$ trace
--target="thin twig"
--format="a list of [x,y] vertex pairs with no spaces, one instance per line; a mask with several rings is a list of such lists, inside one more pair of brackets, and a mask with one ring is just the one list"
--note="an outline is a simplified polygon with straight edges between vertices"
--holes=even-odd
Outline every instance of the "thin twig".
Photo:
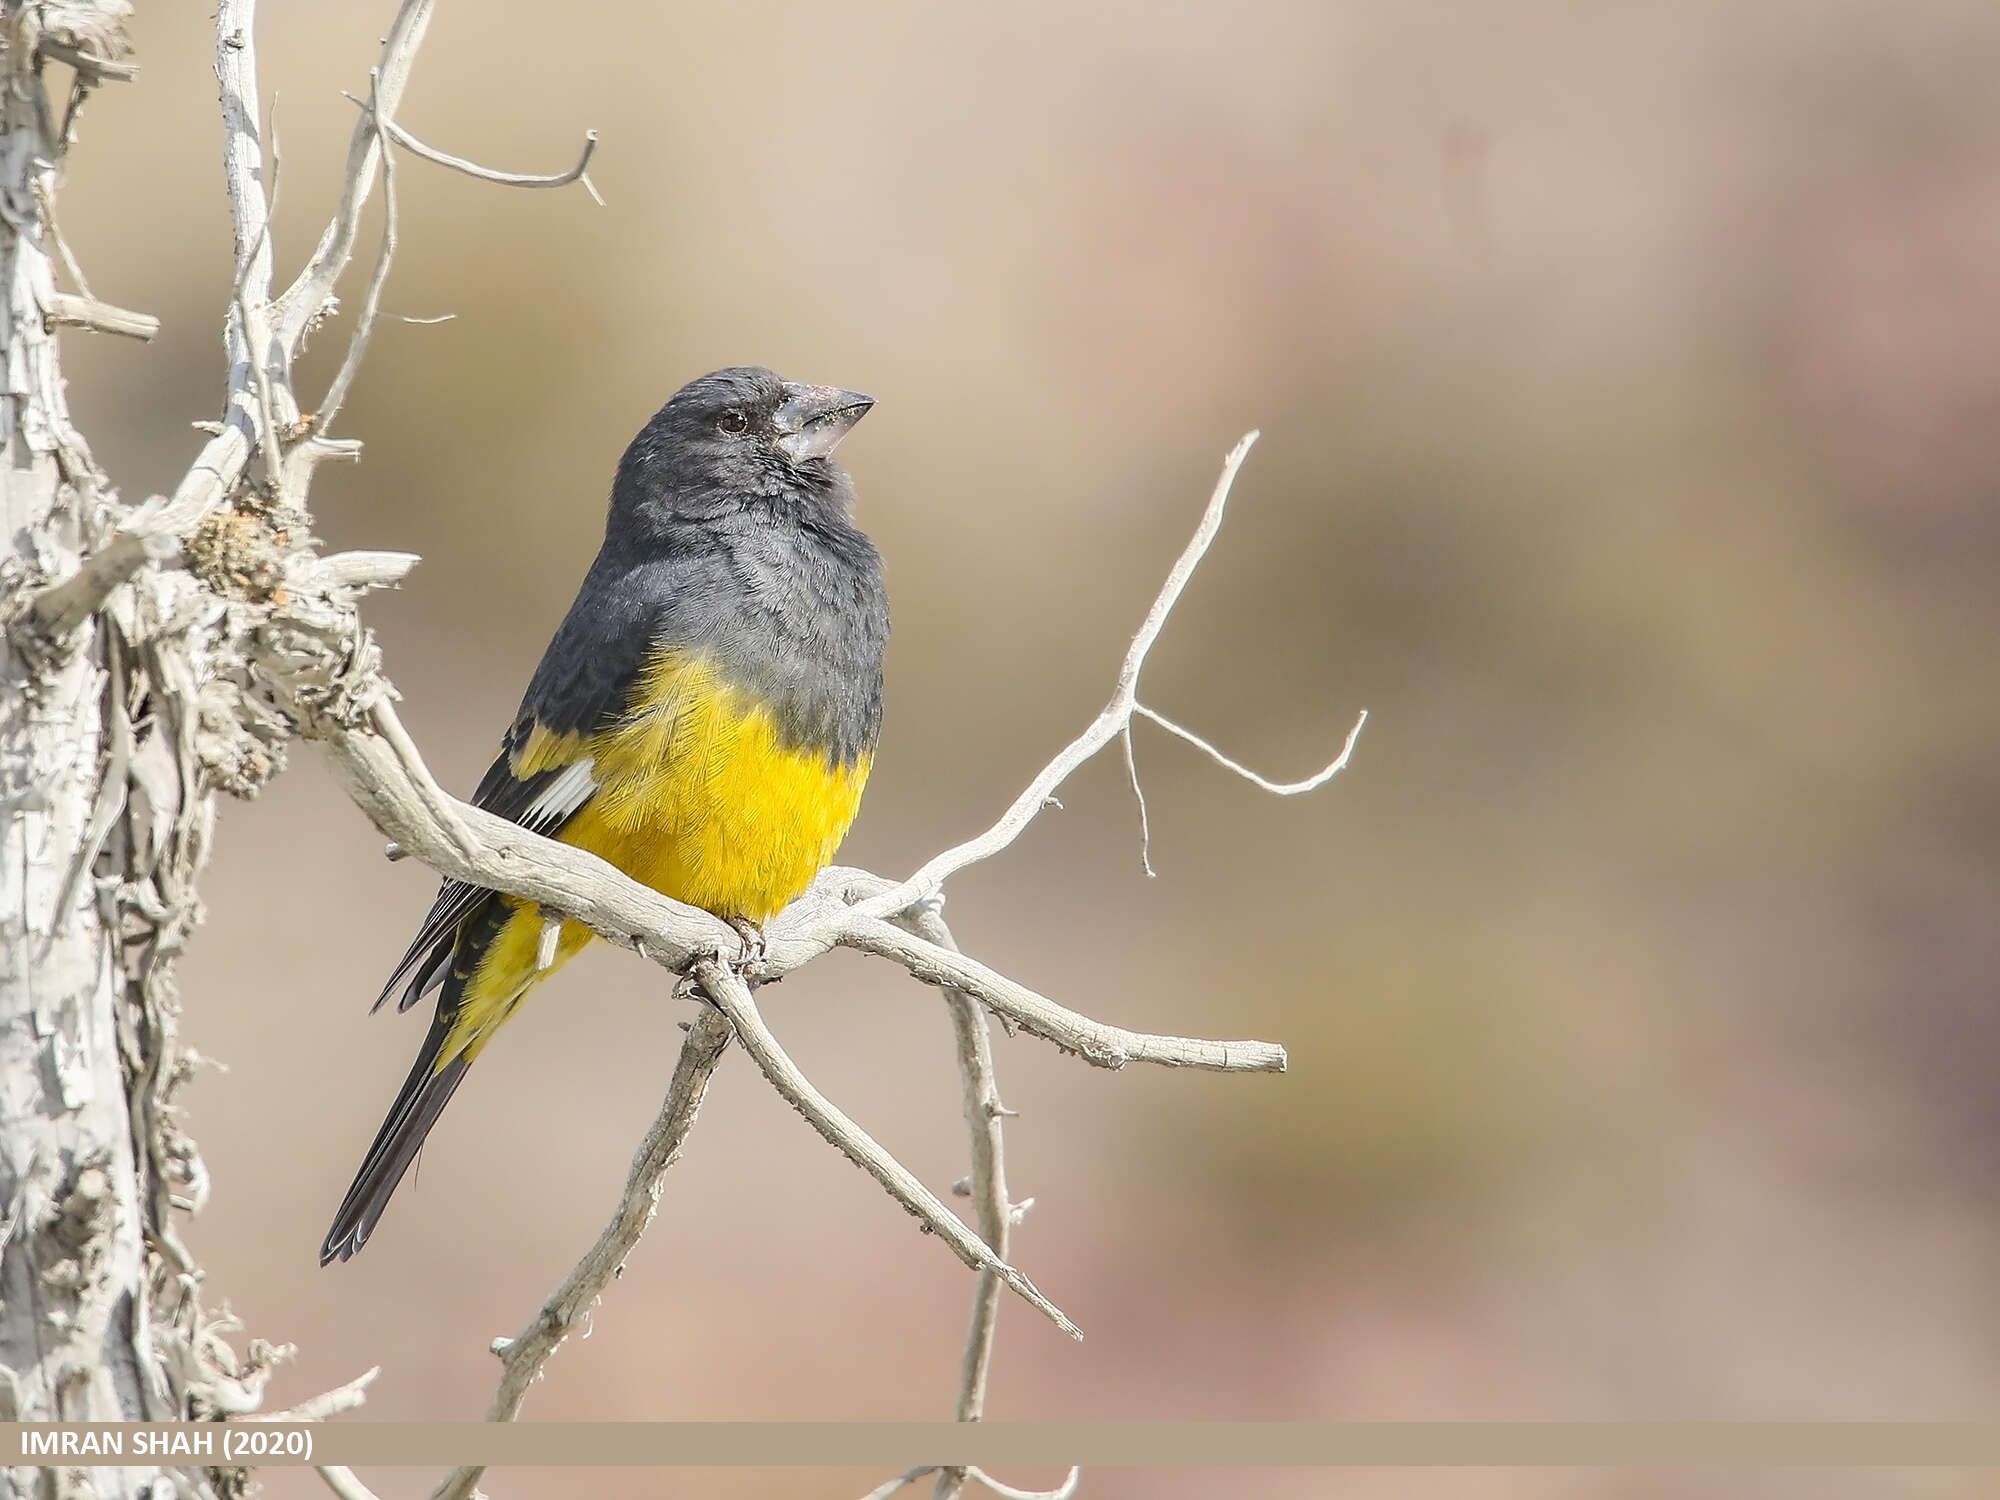
[[[254,275],[245,291],[268,301],[274,318],[271,334],[277,357],[288,371],[306,330],[321,316],[351,256],[360,218],[379,166],[379,143],[367,118],[358,122],[350,146],[339,207],[305,268],[282,296],[271,302],[268,274],[259,286]],[[257,422],[246,409],[250,402],[232,402],[226,422],[210,439],[176,487],[157,524],[160,530],[174,537],[186,537],[236,488],[256,440]],[[399,104],[432,12],[434,0],[404,0],[384,41],[378,63],[379,95],[383,112],[392,114]],[[230,170],[225,179],[238,246],[256,240],[269,216],[256,175]],[[254,71],[238,65],[237,48],[225,46],[218,51],[218,69],[229,69],[238,80],[237,98],[254,98]],[[242,0],[220,0],[218,36],[251,39],[240,18]],[[311,438],[294,449],[294,455],[327,456]]]
[[1366,709],[1361,711],[1340,752],[1328,765],[1303,780],[1287,783],[1274,782],[1232,759],[1203,738],[1141,703],[1135,703],[1134,712],[1202,751],[1217,763],[1268,793],[1283,797],[1295,796],[1314,790],[1345,769],[1368,716]]
[[724,1013],[737,1037],[768,1080],[822,1136],[878,1181],[897,1202],[940,1238],[973,1270],[990,1270],[1065,1332],[1080,1340],[1082,1331],[1018,1270],[999,1258],[914,1176],[809,1082],[767,1028],[743,979],[715,957],[698,958],[692,971],[708,998]]
[[[397,249],[398,217],[394,153],[384,148],[381,154],[384,199],[382,243],[364,294],[363,304],[341,365],[311,420],[315,433],[324,433],[342,407],[368,349],[380,310],[381,296]],[[366,107],[378,133],[391,128],[380,104],[380,69],[372,69],[370,75],[370,101]]]
[[[1008,1260],[1013,1213],[1005,1173],[1003,1121],[1007,1113],[999,1095],[985,1010],[972,996],[954,986],[942,990],[953,1026],[962,1092],[962,1110],[970,1142],[970,1173],[966,1184],[977,1214],[980,1235],[998,1258]],[[963,1355],[955,1419],[963,1423],[983,1419],[1002,1291],[1000,1280],[989,1270],[980,1271],[975,1287]],[[906,913],[900,922],[934,945],[956,951],[957,945],[941,912],[941,901],[933,901]],[[962,1492],[967,1475],[966,1469],[946,1466],[939,1471],[932,1500],[951,1500]]]
[[[598,131],[586,131],[584,147],[578,162],[566,171],[553,174],[532,174],[514,173],[488,167],[430,146],[414,136],[406,128],[391,120],[383,120],[382,127],[389,139],[421,158],[484,182],[516,188],[537,189],[557,188],[581,182],[598,206],[604,206],[604,201],[586,172],[599,141]],[[361,104],[352,94],[344,94],[352,103]]]
[[377,1365],[349,1382],[279,1412],[247,1414],[240,1420],[281,1424],[322,1422],[334,1415],[365,1405],[367,1389],[381,1372]]
[[[372,120],[364,113],[351,136],[340,203],[306,267],[277,301],[276,338],[287,359],[296,354],[305,333],[321,317],[353,253],[362,213],[380,163],[381,146]],[[382,44],[376,71],[375,96],[382,114],[392,117],[399,109],[414,61],[430,22],[434,0],[404,0]]]
[[966,955],[930,943],[864,913],[865,903],[856,906],[836,927],[836,943],[897,962],[917,978],[933,985],[958,987],[1019,1024],[1023,1030],[1047,1040],[1097,1066],[1115,1069],[1136,1062],[1219,1071],[1284,1071],[1288,1061],[1283,1047],[1259,1041],[1219,1041],[1132,1032],[1070,1011]]
[[[1009,1257],[1013,1214],[1005,1170],[1003,1122],[1007,1114],[998,1091],[985,1008],[962,989],[946,986],[943,991],[954,1029],[962,1087],[962,1110],[970,1144],[970,1193],[982,1238],[1002,1261]],[[955,1419],[964,1423],[983,1418],[1000,1301],[998,1280],[991,1271],[982,1271],[975,1291],[963,1359]],[[929,940],[955,952],[957,946],[943,918],[927,907],[919,918],[919,932]]]
[[[656,1212],[667,1172],[676,1160],[700,1110],[712,1074],[731,1037],[731,1027],[720,1015],[705,1006],[687,1033],[663,1104],[633,1159],[618,1206],[589,1252],[579,1261],[517,1336],[494,1344],[504,1369],[486,1421],[513,1421],[543,1366],[618,1274]],[[473,1464],[453,1470],[433,1493],[432,1500],[469,1500],[484,1470]]]
[[868,915],[886,918],[941,890],[950,876],[1009,847],[1044,808],[1067,777],[1106,746],[1128,726],[1136,699],[1139,676],[1147,655],[1218,530],[1233,482],[1258,434],[1252,430],[1231,450],[1197,530],[1170,572],[1126,654],[1111,700],[1087,729],[1053,759],[988,830],[935,856],[907,880],[861,906]]
[[1122,742],[1125,768],[1137,803],[1140,822],[1140,846],[1142,871],[1150,879],[1156,874],[1150,862],[1150,822],[1147,804],[1137,765],[1129,717],[1118,735]]

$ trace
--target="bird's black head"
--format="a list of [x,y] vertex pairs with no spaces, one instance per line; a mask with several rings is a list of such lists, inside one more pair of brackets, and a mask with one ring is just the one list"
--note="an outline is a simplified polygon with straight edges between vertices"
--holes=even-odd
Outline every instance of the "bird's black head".
[[844,519],[854,499],[846,473],[830,460],[833,450],[874,403],[869,396],[833,387],[792,383],[761,367],[730,367],[699,377],[681,388],[638,434],[621,460],[612,502],[611,523],[651,531],[679,520],[700,520],[763,508],[809,519],[816,510]]

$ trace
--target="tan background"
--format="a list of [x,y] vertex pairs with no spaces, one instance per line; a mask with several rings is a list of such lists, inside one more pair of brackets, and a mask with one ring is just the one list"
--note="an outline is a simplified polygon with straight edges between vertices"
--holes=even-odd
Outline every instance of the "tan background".
[[[2000,849],[2000,511],[2000,12],[1988,3],[1516,4],[542,5],[443,5],[403,118],[435,143],[507,165],[552,170],[595,125],[606,210],[579,194],[506,193],[408,162],[393,312],[459,315],[443,327],[385,326],[344,426],[368,455],[316,491],[328,542],[424,553],[406,590],[369,606],[413,729],[445,781],[469,789],[597,541],[608,475],[627,437],[684,378],[737,361],[870,390],[881,402],[845,451],[890,567],[897,616],[884,751],[848,857],[894,873],[984,823],[1101,702],[1126,638],[1240,431],[1264,428],[1227,530],[1156,655],[1151,699],[1274,775],[1317,765],[1364,704],[1375,715],[1349,775],[1307,801],[1275,803],[1151,732],[1140,736],[1160,878],[1146,882],[1116,762],[1092,769],[1008,860],[959,882],[952,911],[966,944],[1030,982],[1128,1025],[1281,1038],[1296,1060],[1287,1078],[1097,1073],[1025,1039],[1000,1046],[1016,1191],[1036,1197],[1018,1258],[1091,1334],[1076,1348],[1016,1305],[1005,1311],[992,1410],[997,1417],[1976,1417],[2000,1392],[1994,878]],[[487,1055],[363,1258],[322,1272],[313,1251],[417,1041],[420,1021],[364,1013],[430,895],[305,755],[255,806],[228,806],[187,979],[189,1038],[230,1067],[189,1092],[216,1191],[190,1238],[253,1333],[300,1344],[280,1404],[380,1363],[376,1416],[476,1417],[495,1376],[486,1340],[513,1329],[595,1232],[669,1070],[681,1010],[651,970],[610,951],[579,959]],[[646,1245],[530,1403],[533,1418],[924,1418],[948,1415],[970,1277],[731,1058]],[[137,20],[143,80],[94,101],[62,212],[98,294],[163,318],[158,344],[67,340],[75,409],[128,496],[171,485],[217,406],[227,249],[207,23],[196,6],[150,5]],[[858,959],[832,959],[771,995],[772,1018],[811,1074],[936,1186],[963,1170],[947,1028],[934,995]],[[263,64],[285,150],[277,243],[294,267],[323,220],[386,5],[267,5]],[[1357,1496],[1744,1493],[1742,1477],[1417,1474],[1339,1480]],[[500,1476],[497,1495],[848,1496],[881,1476]],[[1330,1475],[1096,1474],[1091,1497],[1327,1494]],[[1973,1494],[1950,1475],[1772,1479],[1771,1493]]]

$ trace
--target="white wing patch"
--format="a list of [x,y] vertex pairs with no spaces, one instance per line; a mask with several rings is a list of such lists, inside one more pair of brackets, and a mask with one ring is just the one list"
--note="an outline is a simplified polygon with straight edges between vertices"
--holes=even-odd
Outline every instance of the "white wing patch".
[[580,808],[597,789],[594,773],[594,757],[587,757],[567,766],[526,808],[521,818],[522,825],[537,831],[561,822]]

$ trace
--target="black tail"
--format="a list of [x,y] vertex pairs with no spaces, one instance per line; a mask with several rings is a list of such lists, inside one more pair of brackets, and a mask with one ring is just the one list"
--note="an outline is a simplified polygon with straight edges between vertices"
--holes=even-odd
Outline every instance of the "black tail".
[[414,1065],[337,1212],[320,1252],[320,1264],[347,1260],[363,1248],[395,1190],[468,1069],[469,1059],[462,1053],[440,1068],[436,1065],[449,1029],[448,1008],[441,1005]]
[[[435,1014],[419,1054],[337,1212],[320,1252],[320,1264],[348,1260],[363,1248],[391,1198],[468,1069],[480,1039],[476,1037],[440,1068],[439,1061],[460,1014],[468,990],[490,949],[515,914],[512,904],[482,892],[482,899],[464,914],[455,930],[444,935],[424,960],[402,1008],[407,1008],[413,996],[435,983],[439,991]],[[413,966],[407,955],[398,974]]]

